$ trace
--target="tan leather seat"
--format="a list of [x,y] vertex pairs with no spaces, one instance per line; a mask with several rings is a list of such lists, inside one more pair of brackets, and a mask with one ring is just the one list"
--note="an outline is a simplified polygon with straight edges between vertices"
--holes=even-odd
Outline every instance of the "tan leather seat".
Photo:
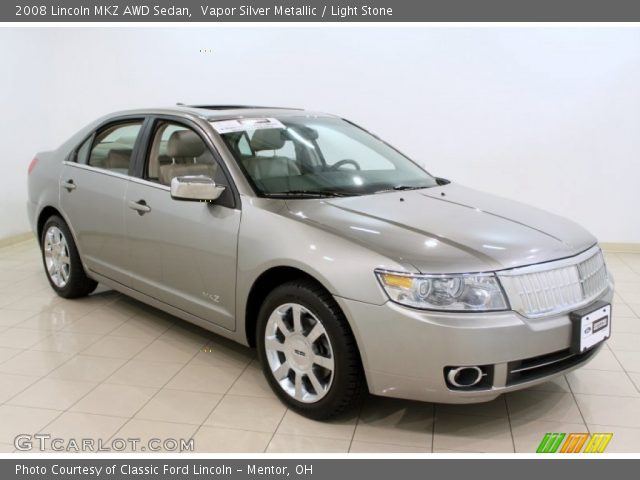
[[159,180],[159,170],[161,165],[166,165],[172,163],[171,158],[166,155],[168,141],[160,139],[162,138],[158,135],[153,144],[151,150],[149,157],[148,173],[148,177],[153,180]]
[[167,143],[167,155],[176,163],[186,163],[195,159],[204,153],[206,149],[206,146],[200,136],[191,130],[179,130],[172,133]]
[[159,182],[165,185],[170,185],[171,181],[174,177],[202,175],[207,176],[214,179],[216,174],[216,168],[214,164],[169,164],[171,165],[162,166],[160,170],[160,175]]
[[115,149],[111,149],[108,154],[105,163],[105,168],[115,170],[119,170],[123,171],[128,172],[130,160],[132,154],[132,150]]
[[217,166],[206,145],[200,137],[194,132],[190,130],[180,130],[174,132],[168,139],[166,151],[166,155],[171,158],[171,164],[159,165],[158,179],[161,184],[170,185],[172,178],[178,176],[203,175],[215,178]]
[[270,129],[258,129],[253,134],[250,141],[251,146],[254,151],[279,150],[284,147],[285,139],[282,134],[283,130],[281,129],[272,128]]
[[[292,176],[301,174],[300,170],[293,159],[283,156],[277,156],[261,156],[247,157],[243,159],[243,165],[254,179],[258,180],[268,178]],[[264,151],[277,151],[284,147],[285,141],[281,129],[263,129],[255,131],[251,139],[251,147],[255,152]]]

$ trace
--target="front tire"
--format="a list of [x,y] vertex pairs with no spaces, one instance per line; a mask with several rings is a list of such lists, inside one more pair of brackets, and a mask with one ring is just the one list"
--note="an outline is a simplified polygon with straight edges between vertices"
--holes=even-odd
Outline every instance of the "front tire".
[[78,251],[70,231],[63,219],[54,215],[47,219],[42,231],[41,248],[45,272],[51,286],[58,295],[64,298],[76,298],[88,295],[96,289],[97,282],[87,277],[81,262]]
[[257,327],[257,341],[258,353],[265,376],[272,389],[281,400],[296,412],[313,419],[328,419],[358,405],[365,391],[364,377],[359,354],[354,337],[342,312],[331,295],[313,281],[300,280],[286,283],[275,288],[265,299],[259,313]]

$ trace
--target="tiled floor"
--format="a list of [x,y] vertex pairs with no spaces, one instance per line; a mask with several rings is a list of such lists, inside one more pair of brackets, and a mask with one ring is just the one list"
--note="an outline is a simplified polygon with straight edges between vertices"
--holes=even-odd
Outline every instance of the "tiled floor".
[[11,452],[16,434],[43,432],[59,438],[93,438],[105,441],[116,438],[194,438],[197,452],[533,452],[545,432],[614,432],[608,452],[640,452],[640,254],[607,254],[608,266],[617,279],[613,324],[614,336],[605,349],[587,367],[553,382],[502,397],[486,405],[439,405],[370,397],[360,411],[330,423],[312,422],[286,409],[271,393],[256,363],[254,352],[116,293],[100,290],[89,298],[71,301],[62,300],[51,291],[43,273],[35,241],[0,249],[0,452]]

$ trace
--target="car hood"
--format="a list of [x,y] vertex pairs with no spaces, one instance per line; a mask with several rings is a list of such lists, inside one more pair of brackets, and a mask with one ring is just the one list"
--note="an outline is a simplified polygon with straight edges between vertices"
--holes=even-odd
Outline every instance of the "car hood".
[[596,243],[596,239],[582,227],[567,219],[521,203],[481,192],[456,184],[411,191],[390,192],[371,195],[321,200],[287,200],[291,217],[308,222],[365,246],[411,269],[424,273],[452,273],[500,270],[554,260],[578,254]]

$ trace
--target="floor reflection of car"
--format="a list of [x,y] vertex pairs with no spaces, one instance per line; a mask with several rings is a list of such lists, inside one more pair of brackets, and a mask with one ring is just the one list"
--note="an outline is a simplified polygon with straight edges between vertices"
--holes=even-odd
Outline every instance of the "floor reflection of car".
[[375,136],[340,117],[292,109],[226,106],[177,107],[115,113],[85,127],[55,151],[38,154],[29,167],[29,217],[40,241],[46,273],[54,291],[67,299],[91,294],[98,282],[233,340],[256,347],[266,376],[275,393],[293,409],[313,418],[328,418],[356,404],[363,393],[428,401],[462,403],[488,401],[505,392],[541,383],[589,361],[609,336],[612,283],[595,237],[573,222],[528,206],[476,191],[435,176]]

